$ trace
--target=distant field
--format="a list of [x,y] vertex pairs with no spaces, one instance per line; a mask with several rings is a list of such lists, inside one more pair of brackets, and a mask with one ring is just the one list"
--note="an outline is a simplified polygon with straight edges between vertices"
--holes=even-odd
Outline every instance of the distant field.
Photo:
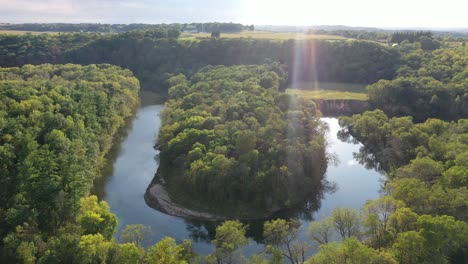
[[29,31],[11,30],[0,30],[0,34],[16,34],[20,35],[29,33],[32,34],[36,35],[39,34],[57,34],[60,32],[47,32]]
[[366,84],[343,83],[329,82],[297,82],[292,84],[290,88],[294,89],[307,90],[323,90],[344,91],[358,93],[367,93],[366,88]]
[[[330,35],[309,35],[301,33],[295,34],[297,33],[281,33],[262,31],[245,31],[238,33],[221,33],[221,38],[244,38],[267,39],[276,40],[299,39],[314,39],[333,40],[337,40],[348,39],[342,36]],[[184,33],[180,36],[183,38],[210,38],[212,33]]]
[[306,99],[312,99],[335,100],[339,99],[348,100],[356,100],[365,101],[369,99],[366,93],[361,93],[344,91],[330,90],[305,90],[291,89],[287,89],[286,92],[291,94],[295,94],[302,97]]

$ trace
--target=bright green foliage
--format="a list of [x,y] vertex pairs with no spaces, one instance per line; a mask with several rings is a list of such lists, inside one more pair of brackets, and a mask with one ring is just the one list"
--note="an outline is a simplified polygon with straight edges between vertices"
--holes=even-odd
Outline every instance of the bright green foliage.
[[143,263],[143,258],[144,250],[133,243],[123,243],[125,244],[120,244],[118,247],[118,251],[116,259],[116,263],[119,264],[139,264]]
[[179,76],[170,79],[171,83],[177,85],[170,89],[171,99],[167,102],[162,117],[163,125],[159,134],[160,156],[161,163],[158,174],[165,179],[171,196],[180,203],[196,207],[205,207],[207,203],[214,211],[232,216],[264,216],[270,213],[271,208],[288,208],[303,202],[318,187],[326,169],[328,157],[325,152],[324,126],[317,117],[314,104],[284,93],[278,92],[278,82],[274,82],[276,87],[265,88],[261,87],[261,78],[266,75],[280,80],[286,78],[283,67],[277,63],[259,66],[206,67],[192,77],[189,86],[183,77]]
[[190,249],[183,245],[177,245],[174,239],[169,237],[165,237],[153,246],[148,249],[145,258],[146,263],[163,264],[183,264],[188,263],[191,259]]
[[390,217],[389,220],[389,224],[391,228],[396,233],[400,233],[409,231],[417,229],[416,228],[416,222],[419,216],[410,209],[405,207],[397,209]]
[[321,245],[318,253],[311,258],[305,263],[312,264],[340,264],[347,263],[351,264],[372,263],[379,258],[377,251],[373,249],[368,247],[360,242],[355,238],[349,238],[340,243],[333,242],[326,244]]
[[116,231],[118,219],[115,215],[111,213],[108,204],[104,201],[98,202],[96,196],[92,195],[87,197],[81,198],[80,208],[80,212],[77,217],[77,222],[83,230],[83,234],[102,234],[106,239],[110,239]]
[[104,237],[100,234],[91,234],[82,236],[79,243],[79,247],[80,263],[87,264],[102,263],[106,263],[107,257],[108,257],[108,253],[113,243],[106,241]]
[[228,264],[235,263],[235,253],[241,246],[246,245],[248,241],[245,235],[247,227],[238,221],[225,221],[224,223],[216,228],[216,233],[215,238],[212,242],[216,247],[215,251],[212,255],[218,263],[226,263]]
[[356,237],[360,236],[360,221],[359,216],[357,211],[351,208],[335,208],[332,212],[331,218],[332,218],[333,225],[336,230],[340,235],[343,240],[347,238]]
[[30,242],[21,242],[20,246],[17,249],[17,253],[23,264],[34,264],[36,259],[35,255],[36,251],[36,249],[34,243]]
[[[112,141],[117,132],[124,124],[125,120],[132,116],[138,103],[139,82],[135,79],[130,71],[109,65],[91,65],[87,66],[46,64],[38,66],[27,65],[21,68],[0,68],[0,194],[0,236],[4,237],[15,232],[16,227],[21,225],[33,227],[33,235],[42,236],[45,240],[69,222],[75,221],[79,208],[80,198],[87,195],[95,177],[100,171],[105,155],[112,146]],[[105,237],[111,237],[115,228],[116,218],[99,211],[93,211],[98,222],[102,222],[111,229],[100,228],[90,232],[102,232]],[[44,254],[43,247],[39,247],[38,255]],[[26,252],[28,247],[22,245],[22,251]],[[102,203],[101,210],[108,211]],[[115,223],[107,225],[109,221]]]

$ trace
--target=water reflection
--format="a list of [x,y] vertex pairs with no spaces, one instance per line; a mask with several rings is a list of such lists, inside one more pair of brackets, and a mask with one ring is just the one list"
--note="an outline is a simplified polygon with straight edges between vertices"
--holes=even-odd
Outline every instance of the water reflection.
[[[109,166],[105,168],[104,177],[96,181],[93,192],[109,203],[112,212],[118,216],[119,220],[117,239],[120,235],[120,231],[128,224],[141,224],[151,227],[152,235],[149,244],[153,244],[166,236],[174,237],[179,242],[185,239],[192,239],[194,251],[200,254],[209,254],[213,251],[213,247],[210,243],[214,236],[216,226],[220,223],[189,220],[164,214],[147,206],[144,200],[144,194],[158,167],[157,152],[153,147],[160,127],[160,120],[159,113],[164,107],[160,105],[143,106],[138,112],[136,117],[122,134],[120,144],[116,144],[109,157]],[[346,206],[358,209],[364,204],[366,200],[378,197],[379,193],[381,176],[378,172],[368,169],[353,157],[353,152],[358,152],[361,145],[339,140],[337,134],[340,128],[336,119],[332,118],[322,118],[330,127],[329,138],[331,151],[341,162],[337,164],[332,164],[328,167],[325,179],[311,193],[308,200],[292,210],[283,211],[276,214],[271,218],[285,218],[296,217],[301,219],[302,226],[300,230],[299,239],[306,240],[308,226],[311,221],[318,220],[324,216],[329,215],[334,208]],[[247,235],[251,238],[252,243],[244,248],[244,254],[248,255],[261,251],[265,247],[261,244],[264,221],[245,221],[249,226]]]

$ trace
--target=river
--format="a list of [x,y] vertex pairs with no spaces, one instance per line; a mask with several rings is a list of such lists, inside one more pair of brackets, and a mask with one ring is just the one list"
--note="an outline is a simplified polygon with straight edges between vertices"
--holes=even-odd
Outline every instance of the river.
[[[193,248],[195,252],[206,255],[212,252],[213,247],[208,243],[214,234],[215,224],[207,222],[186,220],[182,218],[167,215],[151,208],[144,202],[144,194],[158,167],[157,152],[153,147],[161,125],[160,113],[164,105],[143,105],[138,111],[135,117],[122,134],[121,138],[109,155],[108,166],[104,169],[102,177],[95,181],[93,192],[110,205],[112,212],[118,216],[119,221],[117,239],[122,229],[129,224],[141,224],[151,227],[152,232],[151,239],[148,244],[153,244],[166,236],[174,237],[178,241],[190,238],[193,242]],[[379,172],[369,169],[358,163],[353,156],[353,152],[358,152],[360,145],[338,140],[337,133],[340,129],[337,118],[322,118],[330,127],[328,136],[330,144],[329,151],[337,156],[339,163],[335,165],[329,165],[326,175],[327,181],[335,183],[337,188],[334,192],[324,192],[318,210],[312,213],[313,219],[319,219],[330,214],[335,207],[350,207],[358,209],[369,199],[374,199],[378,197],[383,177]],[[252,239],[251,244],[243,249],[246,255],[257,252],[263,249],[263,245],[257,242],[260,238],[262,222],[249,222],[251,229],[248,234]],[[307,226],[312,219],[304,217],[300,233],[300,239],[307,239]]]

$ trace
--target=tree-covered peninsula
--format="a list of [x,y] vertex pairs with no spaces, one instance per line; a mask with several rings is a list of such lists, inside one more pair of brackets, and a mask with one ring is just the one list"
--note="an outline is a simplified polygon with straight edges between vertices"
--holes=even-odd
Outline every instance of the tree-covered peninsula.
[[182,74],[169,79],[172,86],[169,90],[170,98],[162,115],[163,124],[159,137],[160,165],[156,181],[160,180],[164,181],[172,199],[184,205],[199,209],[233,217],[246,218],[264,217],[281,209],[290,208],[304,201],[320,184],[327,167],[326,143],[324,138],[325,128],[318,118],[314,104],[278,91],[279,85],[287,80],[287,68],[279,64],[268,64],[257,66],[207,66],[187,80]]

